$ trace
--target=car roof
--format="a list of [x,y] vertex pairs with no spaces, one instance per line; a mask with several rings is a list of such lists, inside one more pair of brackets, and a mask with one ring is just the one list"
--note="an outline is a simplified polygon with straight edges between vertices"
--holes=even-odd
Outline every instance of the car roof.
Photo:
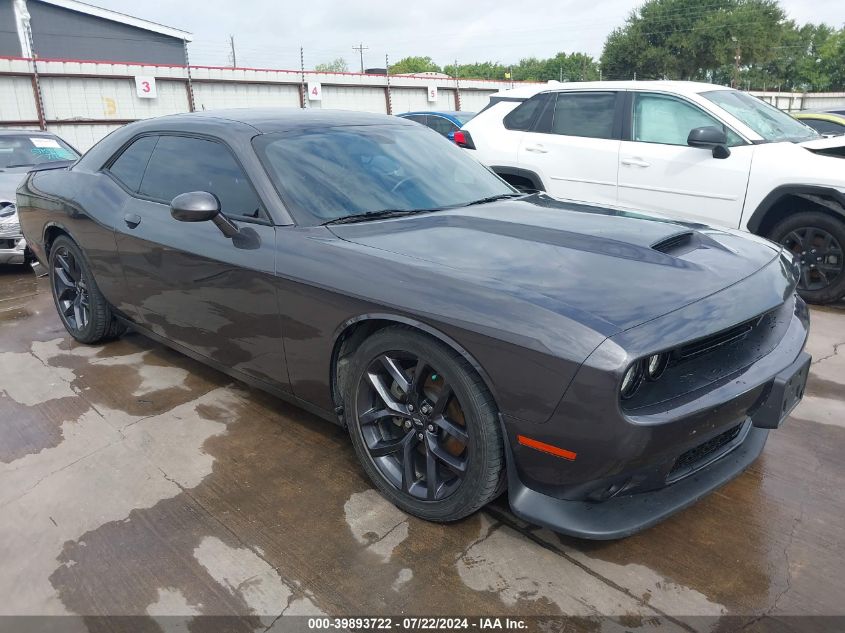
[[545,84],[534,84],[516,87],[493,94],[490,98],[521,98],[526,99],[541,92],[552,91],[585,90],[652,90],[667,91],[678,94],[685,95],[697,94],[714,90],[731,90],[727,87],[709,83],[685,81],[655,80],[657,81],[604,81],[582,82],[566,82],[550,81]]
[[413,122],[383,114],[353,111],[335,110],[324,110],[316,108],[238,108],[202,111],[169,115],[148,120],[152,123],[161,122],[176,124],[183,122],[196,122],[205,119],[227,120],[248,125],[261,133],[279,132],[318,127],[327,127],[361,125],[417,125]]

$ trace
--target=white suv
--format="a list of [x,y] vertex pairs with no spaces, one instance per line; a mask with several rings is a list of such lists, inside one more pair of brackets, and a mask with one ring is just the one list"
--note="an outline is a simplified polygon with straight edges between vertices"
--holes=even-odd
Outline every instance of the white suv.
[[799,290],[807,300],[819,303],[835,301],[845,295],[845,137],[826,139],[792,117],[746,93],[710,84],[668,81],[664,82],[605,82],[558,84],[504,91],[491,96],[490,104],[456,134],[456,141],[517,188],[544,191],[555,197],[657,213],[700,223],[744,229],[786,245],[803,267]]

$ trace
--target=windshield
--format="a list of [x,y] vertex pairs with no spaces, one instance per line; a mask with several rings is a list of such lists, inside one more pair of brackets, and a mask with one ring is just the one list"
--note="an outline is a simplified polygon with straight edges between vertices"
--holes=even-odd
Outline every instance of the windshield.
[[323,223],[352,215],[385,210],[405,211],[428,210],[461,206],[488,197],[515,193],[512,188],[455,145],[428,128],[415,125],[372,125],[299,130],[258,136],[254,141],[256,151],[285,203],[300,221]]
[[39,164],[56,161],[73,160],[79,159],[79,154],[59,138],[45,135],[22,135],[0,135],[0,169],[19,167],[27,167]]
[[477,114],[475,113],[461,112],[457,112],[452,114],[453,117],[460,122],[461,125],[463,125],[470,121]]
[[734,116],[766,140],[771,142],[784,141],[800,141],[818,138],[819,134],[814,130],[773,106],[749,94],[734,90],[718,90],[702,93],[702,95]]

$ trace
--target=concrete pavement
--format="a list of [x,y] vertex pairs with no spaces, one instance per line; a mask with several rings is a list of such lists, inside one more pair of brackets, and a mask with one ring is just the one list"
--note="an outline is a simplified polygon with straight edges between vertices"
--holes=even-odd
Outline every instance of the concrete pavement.
[[634,629],[656,616],[737,615],[750,625],[762,615],[845,615],[845,459],[845,307],[814,309],[810,349],[815,359],[806,398],[783,428],[772,433],[762,457],[744,475],[672,519],[622,542],[594,543],[573,540],[520,522],[509,513],[505,499],[455,525],[435,525],[407,516],[382,499],[364,478],[344,431],[135,334],[101,347],[76,346],[61,327],[46,283],[19,267],[0,269],[0,615],[239,615],[246,630],[278,625],[280,614],[377,615],[427,614],[616,615]]

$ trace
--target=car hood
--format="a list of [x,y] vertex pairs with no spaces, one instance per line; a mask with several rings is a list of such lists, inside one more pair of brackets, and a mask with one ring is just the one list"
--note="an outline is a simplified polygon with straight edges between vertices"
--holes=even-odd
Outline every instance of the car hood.
[[835,136],[833,137],[825,137],[797,143],[799,145],[812,151],[828,149],[832,148],[845,147],[845,136]]
[[456,278],[455,299],[460,300],[460,283],[481,283],[514,300],[527,301],[575,319],[608,336],[671,312],[726,288],[755,273],[779,256],[780,248],[760,238],[621,211],[558,201],[541,194],[518,200],[508,200],[458,209],[377,221],[329,226],[338,238],[380,251],[382,256],[408,265],[433,263],[438,271]]

